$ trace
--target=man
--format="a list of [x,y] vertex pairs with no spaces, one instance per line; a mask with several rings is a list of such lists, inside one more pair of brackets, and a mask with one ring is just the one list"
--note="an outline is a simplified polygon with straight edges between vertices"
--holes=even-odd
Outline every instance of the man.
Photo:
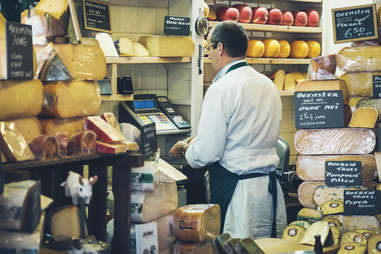
[[272,237],[280,236],[286,224],[285,204],[281,188],[275,176],[275,168],[279,161],[276,151],[276,144],[280,128],[282,109],[279,92],[271,80],[248,65],[245,60],[248,41],[247,36],[241,25],[231,21],[225,21],[214,26],[208,37],[208,48],[212,66],[218,72],[204,98],[197,136],[192,139],[181,141],[174,145],[169,153],[175,157],[185,156],[187,162],[193,168],[199,168],[207,166],[209,170],[211,190],[211,203],[218,203],[221,208],[221,224],[224,233],[230,233],[233,238],[240,238],[251,237],[255,238]]

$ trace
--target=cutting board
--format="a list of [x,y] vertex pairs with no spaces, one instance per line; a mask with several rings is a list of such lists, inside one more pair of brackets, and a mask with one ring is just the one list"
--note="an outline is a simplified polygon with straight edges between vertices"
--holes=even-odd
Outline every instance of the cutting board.
[[[264,238],[262,239],[255,240],[255,241],[263,251],[267,254],[283,253],[287,252],[291,252],[301,250],[313,250],[313,246],[306,245],[300,244],[297,242],[289,240],[285,240],[277,238]],[[323,249],[324,254],[332,254],[337,252],[338,248],[338,246],[331,246]]]

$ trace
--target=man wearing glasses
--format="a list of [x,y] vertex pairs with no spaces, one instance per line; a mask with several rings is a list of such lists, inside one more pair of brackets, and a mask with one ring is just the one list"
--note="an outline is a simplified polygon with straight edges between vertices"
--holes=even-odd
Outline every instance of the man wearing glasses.
[[225,21],[217,24],[209,34],[207,47],[212,66],[218,72],[207,92],[203,102],[198,132],[194,138],[178,142],[170,151],[171,155],[175,157],[185,156],[187,163],[193,168],[207,167],[209,171],[211,194],[211,203],[219,203],[221,210],[221,232],[229,233],[233,238],[243,238],[248,237],[259,238],[280,236],[287,222],[284,198],[281,188],[275,175],[275,168],[279,161],[276,151],[276,144],[280,129],[282,107],[279,92],[271,80],[248,65],[245,60],[248,41],[246,33],[242,26],[232,21]]

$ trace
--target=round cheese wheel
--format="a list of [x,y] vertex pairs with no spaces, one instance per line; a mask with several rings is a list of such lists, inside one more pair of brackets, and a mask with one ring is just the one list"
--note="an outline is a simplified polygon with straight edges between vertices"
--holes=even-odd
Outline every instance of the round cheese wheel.
[[250,57],[258,58],[263,56],[265,51],[265,46],[263,42],[259,40],[249,40],[248,43],[247,56]]
[[305,58],[308,56],[309,52],[309,46],[307,43],[307,42],[300,40],[295,40],[291,42],[291,57],[294,58]]
[[288,41],[284,40],[280,40],[279,42],[280,46],[280,52],[279,57],[282,58],[286,58],[290,55],[291,49],[290,43]]
[[312,41],[307,41],[307,43],[309,47],[309,52],[307,56],[309,58],[314,58],[318,56],[320,56],[321,52],[321,46],[319,42],[317,41],[310,40]]
[[274,39],[267,39],[263,41],[265,42],[264,43],[265,47],[264,57],[272,58],[273,57],[278,57],[280,53],[280,45],[278,41]]

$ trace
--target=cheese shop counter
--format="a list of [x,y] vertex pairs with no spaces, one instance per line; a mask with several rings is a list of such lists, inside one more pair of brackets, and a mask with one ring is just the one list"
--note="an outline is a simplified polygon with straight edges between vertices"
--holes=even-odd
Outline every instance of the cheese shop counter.
[[112,188],[115,200],[114,211],[115,226],[114,231],[114,238],[112,244],[112,253],[129,253],[130,246],[130,220],[126,214],[129,214],[129,210],[130,196],[130,171],[131,167],[141,167],[144,163],[144,159],[142,154],[130,152],[131,153],[125,153],[108,155],[94,154],[86,156],[72,156],[62,159],[30,161],[15,163],[0,163],[0,174],[7,179],[7,174],[13,175],[19,172],[28,172],[32,179],[37,180],[41,180],[42,194],[54,199],[57,206],[65,199],[63,189],[60,185],[65,180],[69,170],[83,174],[83,167],[88,164],[89,172],[89,176],[98,175],[98,180],[93,189],[92,199],[89,206],[88,213],[88,233],[95,236],[98,240],[105,241],[107,237],[106,226],[106,207],[107,185],[108,181],[107,176],[107,167],[113,166],[112,183]]

